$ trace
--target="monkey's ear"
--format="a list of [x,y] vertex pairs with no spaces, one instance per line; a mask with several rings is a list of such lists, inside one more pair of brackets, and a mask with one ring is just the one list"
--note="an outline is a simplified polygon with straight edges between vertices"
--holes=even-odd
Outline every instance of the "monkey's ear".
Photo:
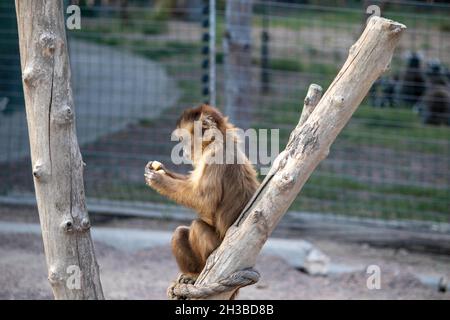
[[185,111],[186,113],[185,119],[187,119],[191,121],[196,121],[201,120],[202,113],[200,109],[196,108],[195,109],[191,109],[187,111]]
[[200,108],[194,108],[190,109],[184,110],[182,114],[177,121],[176,126],[179,128],[183,121],[184,122],[190,122],[199,120],[202,112]]

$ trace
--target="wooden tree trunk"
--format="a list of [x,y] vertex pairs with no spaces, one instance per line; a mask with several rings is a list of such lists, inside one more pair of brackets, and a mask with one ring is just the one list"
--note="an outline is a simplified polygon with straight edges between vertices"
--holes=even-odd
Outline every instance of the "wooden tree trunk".
[[[358,41],[351,47],[348,59],[312,113],[302,119],[292,133],[286,148],[277,158],[270,172],[233,226],[229,229],[223,242],[217,250],[208,258],[206,266],[195,283],[196,288],[208,287],[221,281],[237,271],[253,267],[257,257],[266,240],[298,194],[309,177],[320,162],[327,156],[331,145],[365,96],[376,79],[387,69],[401,34],[405,26],[384,18],[374,17],[369,20],[366,28]],[[233,295],[233,291],[209,295],[209,299],[228,299]],[[308,96],[304,105],[310,104]],[[309,108],[305,108],[305,112],[310,112]]]
[[15,0],[18,25],[23,84],[31,151],[32,169],[48,270],[48,277],[56,299],[104,299],[93,245],[90,234],[90,222],[86,208],[83,181],[83,164],[76,136],[74,108],[70,79],[70,68],[67,48],[62,0]]
[[225,36],[223,42],[224,51],[225,85],[225,112],[235,124],[242,128],[246,128],[250,125],[251,115],[251,80],[252,76],[251,71],[251,33],[252,11],[252,0],[227,0],[226,5],[225,19],[226,27]]

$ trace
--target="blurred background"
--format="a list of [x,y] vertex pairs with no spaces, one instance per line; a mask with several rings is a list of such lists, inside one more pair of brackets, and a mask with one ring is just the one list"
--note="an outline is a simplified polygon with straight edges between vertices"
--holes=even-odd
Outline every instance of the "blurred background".
[[[340,225],[358,223],[367,226],[363,233],[367,238],[380,227],[427,233],[422,240],[433,241],[434,251],[449,253],[450,208],[450,5],[445,1],[355,1],[347,0],[305,1],[113,0],[65,1],[81,7],[81,30],[67,30],[77,122],[77,134],[86,168],[84,178],[89,211],[93,212],[171,220],[184,219],[188,213],[146,187],[143,181],[144,166],[150,160],[157,160],[177,171],[189,171],[187,166],[174,166],[169,159],[174,142],[169,139],[181,110],[207,101],[216,105],[242,128],[280,129],[280,151],[284,148],[290,132],[297,124],[308,85],[316,82],[326,90],[347,57],[349,48],[359,37],[369,16],[379,8],[382,16],[401,22],[408,27],[395,53],[390,70],[377,81],[347,126],[334,143],[327,159],[319,165],[290,209],[285,219],[291,227],[304,228],[305,221],[326,221]],[[0,203],[6,206],[34,204],[28,136],[22,90],[15,10],[13,1],[2,1],[0,7]],[[402,247],[409,240],[402,239]]]

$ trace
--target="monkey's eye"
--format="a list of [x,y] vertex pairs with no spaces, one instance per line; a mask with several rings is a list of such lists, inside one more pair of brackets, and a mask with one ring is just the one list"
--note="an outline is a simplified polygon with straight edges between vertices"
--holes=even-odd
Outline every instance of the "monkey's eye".
[[183,137],[181,135],[179,138],[179,141],[183,142],[181,141],[183,141]]

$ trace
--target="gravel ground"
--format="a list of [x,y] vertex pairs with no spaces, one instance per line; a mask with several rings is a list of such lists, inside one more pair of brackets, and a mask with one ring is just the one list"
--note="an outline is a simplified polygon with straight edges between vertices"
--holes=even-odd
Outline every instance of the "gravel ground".
[[[450,293],[440,293],[423,284],[409,271],[387,264],[381,264],[382,274],[382,286],[380,290],[368,290],[366,286],[367,275],[363,272],[352,272],[326,277],[312,277],[296,270],[279,258],[268,256],[261,256],[256,266],[262,277],[258,284],[241,290],[239,299],[450,299]],[[101,276],[106,299],[165,299],[165,288],[176,275],[176,265],[171,255],[169,245],[132,253],[119,251],[104,245],[96,243],[96,252],[101,271]],[[0,234],[0,299],[52,299],[51,291],[46,279],[46,268],[40,236],[11,234],[7,236]]]
[[[261,279],[256,285],[244,288],[240,292],[239,299],[450,299],[450,293],[440,293],[435,289],[420,282],[417,275],[421,274],[435,277],[444,276],[450,278],[450,256],[411,252],[402,249],[374,248],[366,244],[362,245],[309,237],[307,239],[329,256],[334,265],[345,266],[359,271],[341,272],[325,277],[313,277],[301,272],[290,266],[283,260],[277,257],[261,255],[255,268],[261,273]],[[169,245],[131,252],[116,249],[97,241],[95,245],[97,258],[100,266],[103,288],[107,299],[166,299],[165,292],[168,285],[177,275],[177,267],[171,254]],[[41,236],[29,234],[0,234],[0,299],[52,299],[51,290],[46,278],[46,269]],[[134,228],[149,230],[173,230],[178,223],[137,219],[120,219],[95,216],[92,220],[95,227]],[[36,209],[4,207],[0,208],[0,220],[29,223],[38,222]],[[381,290],[368,290],[366,284],[368,275],[364,271],[366,266],[375,264],[381,267]],[[294,233],[276,229],[275,236],[301,237]]]

